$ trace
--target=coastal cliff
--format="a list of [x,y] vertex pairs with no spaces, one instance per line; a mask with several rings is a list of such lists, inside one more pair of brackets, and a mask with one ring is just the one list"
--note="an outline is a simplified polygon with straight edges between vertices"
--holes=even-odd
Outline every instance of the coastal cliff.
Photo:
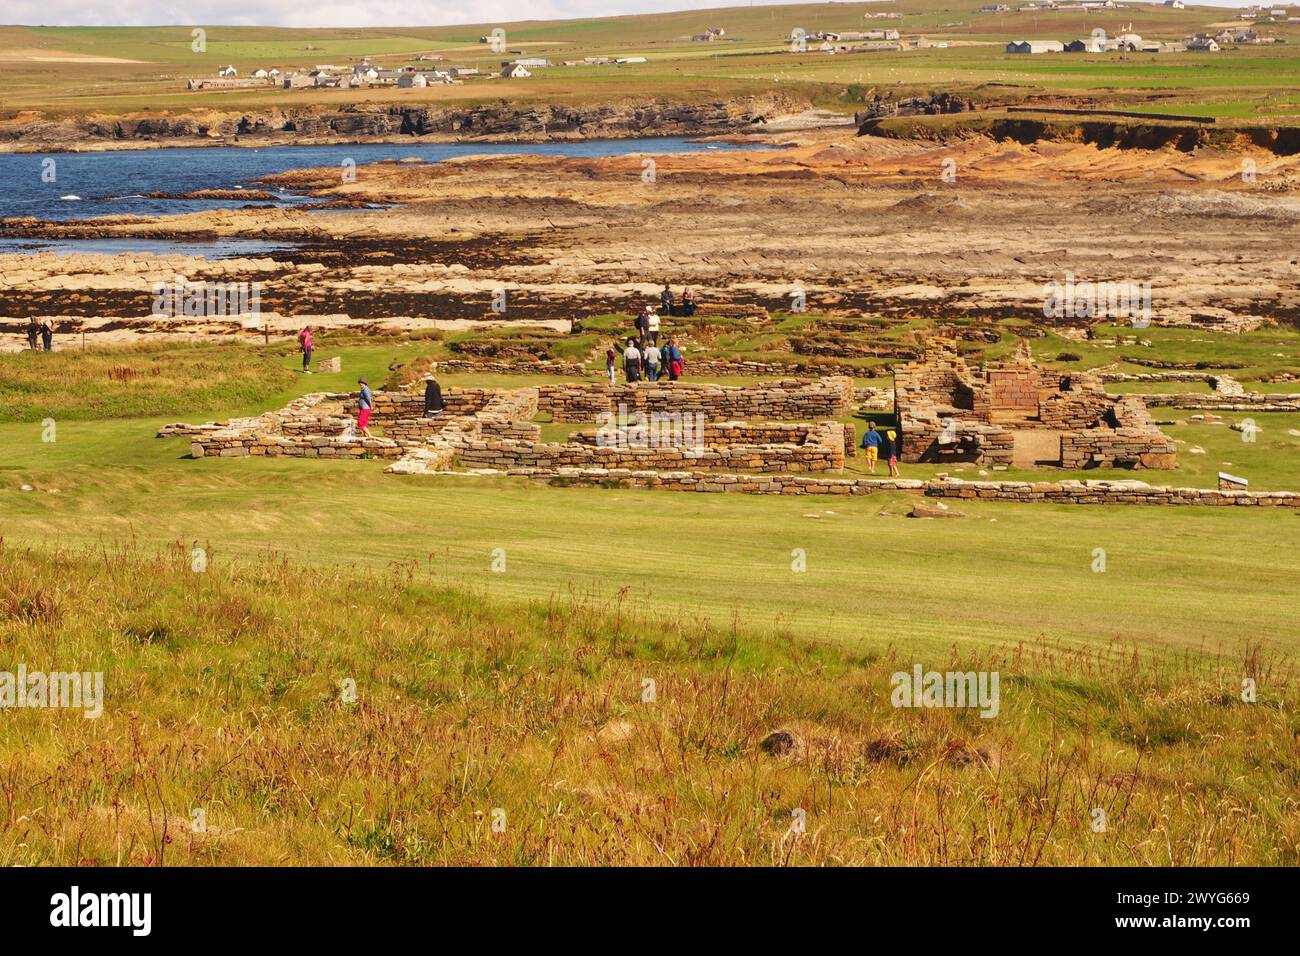
[[761,130],[768,121],[807,109],[807,101],[773,94],[725,100],[686,102],[656,99],[573,105],[551,104],[520,106],[506,104],[463,107],[370,105],[357,104],[335,109],[315,107],[238,112],[207,111],[182,115],[84,116],[50,119],[30,111],[0,124],[0,149],[11,151],[38,151],[209,144],[215,145],[389,141],[418,137],[446,141],[494,140],[527,142],[558,139],[621,138],[658,135],[718,135]]

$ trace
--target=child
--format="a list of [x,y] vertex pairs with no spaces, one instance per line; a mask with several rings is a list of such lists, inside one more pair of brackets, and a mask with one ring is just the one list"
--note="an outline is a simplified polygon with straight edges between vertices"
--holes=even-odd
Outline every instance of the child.
[[874,421],[868,421],[868,430],[862,439],[862,446],[865,452],[867,466],[869,473],[874,474],[883,437],[876,430]]
[[898,460],[899,444],[896,432],[892,429],[886,431],[886,440],[885,444],[890,475],[893,477],[899,477]]

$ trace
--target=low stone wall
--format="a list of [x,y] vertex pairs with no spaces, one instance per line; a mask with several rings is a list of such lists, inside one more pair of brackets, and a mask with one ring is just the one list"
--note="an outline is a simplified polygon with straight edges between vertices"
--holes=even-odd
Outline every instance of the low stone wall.
[[1300,393],[1279,393],[1275,394],[1248,392],[1243,394],[1195,393],[1164,393],[1144,394],[1139,396],[1150,407],[1175,407],[1193,410],[1205,410],[1243,412],[1282,411],[1300,411]]
[[913,407],[908,429],[904,434],[900,460],[909,463],[961,461],[977,462],[990,467],[1011,465],[1014,457],[1014,436],[1011,431],[998,425],[957,418],[946,418],[944,411],[918,402]]
[[212,457],[244,457],[251,456],[355,459],[364,458],[397,459],[405,455],[405,449],[395,441],[385,438],[370,439],[317,436],[290,437],[271,435],[256,435],[227,432],[215,432],[193,438],[190,455],[195,458]]
[[722,359],[695,358],[687,356],[687,374],[702,376],[796,376],[800,377],[859,376],[869,375],[873,371],[841,363],[828,362],[824,363],[792,362],[731,361]]
[[[1028,503],[1300,508],[1300,492],[1252,492],[1152,486],[1136,481],[987,482],[954,480],[864,479],[832,478],[815,476],[726,473],[699,471],[656,471],[625,468],[569,467],[546,469],[521,467],[507,470],[507,477],[524,477],[549,483],[608,486],[719,493],[802,495],[862,495],[885,491],[915,492],[930,497],[971,501],[982,500]],[[388,470],[396,472],[403,470],[394,465]]]
[[[407,390],[374,392],[372,420],[420,418],[423,414],[424,408],[423,384],[418,383]],[[478,388],[447,388],[442,390],[446,415],[471,415],[479,412],[498,395],[497,390]],[[355,419],[359,406],[358,393],[354,392],[346,396],[345,413]]]
[[431,417],[403,418],[386,421],[383,426],[384,436],[405,445],[422,443],[440,433],[452,419],[444,416]]
[[701,413],[709,420],[752,419],[793,421],[842,417],[848,414],[853,397],[852,379],[841,376],[829,376],[815,381],[787,380],[760,383],[750,386],[725,386],[684,382],[611,385],[606,383],[542,385],[538,387],[540,412],[551,414],[556,421],[584,422],[596,420],[603,413],[616,412],[621,404],[630,412]]
[[843,479],[795,475],[735,474],[700,471],[661,471],[595,467],[581,468],[572,467],[555,469],[514,468],[506,473],[512,477],[524,477],[548,483],[575,485],[591,485],[716,493],[726,492],[771,495],[863,495],[878,491],[896,490],[919,491],[923,482],[900,479],[887,480]]
[[893,388],[873,387],[868,386],[854,388],[854,401],[860,405],[869,407],[891,415],[894,410],[894,392]]
[[515,360],[480,360],[446,359],[437,361],[437,371],[451,373],[508,374],[543,374],[568,377],[589,377],[595,373],[581,364],[569,362],[541,361],[535,362]]
[[738,445],[697,448],[675,446],[643,447],[603,447],[579,443],[553,444],[507,440],[470,440],[459,449],[459,461],[466,466],[507,470],[521,468],[552,470],[568,467],[628,468],[642,470],[677,470],[689,468],[704,471],[758,470],[767,473],[809,473],[840,470],[843,466],[843,448],[826,445]]
[[1208,376],[1205,372],[1185,371],[1176,371],[1152,373],[1125,373],[1099,370],[1095,373],[1104,382],[1167,382],[1198,383],[1205,382]]
[[990,482],[947,479],[924,482],[923,490],[928,497],[1069,504],[1125,504],[1282,507],[1300,508],[1300,492],[1259,492],[1152,486],[1142,482],[1130,481]]
[[1135,467],[1161,469],[1170,469],[1176,466],[1177,447],[1175,443],[1158,432],[1153,433],[1147,429],[1126,427],[1113,429],[1090,429],[1066,434],[1061,437],[1061,467],[1066,470],[1080,470],[1092,467]]
[[623,427],[603,427],[593,432],[575,432],[568,437],[570,443],[594,446],[631,447],[648,444],[717,447],[731,445],[803,445],[816,432],[813,442],[822,437],[818,426],[807,424],[767,423],[752,424],[743,422],[704,423],[701,428],[696,428],[690,417],[682,420],[678,428],[654,429],[633,424]]

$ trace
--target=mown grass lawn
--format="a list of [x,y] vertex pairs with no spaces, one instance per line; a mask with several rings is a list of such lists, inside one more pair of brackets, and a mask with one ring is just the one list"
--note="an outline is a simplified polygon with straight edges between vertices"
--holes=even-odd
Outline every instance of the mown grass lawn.
[[[913,500],[906,496],[767,498],[559,488],[488,478],[399,478],[382,474],[382,461],[189,460],[186,440],[152,438],[157,422],[63,423],[54,444],[40,442],[40,424],[0,425],[0,532],[7,542],[60,546],[130,539],[155,545],[177,542],[208,548],[214,561],[245,559],[270,551],[300,562],[376,567],[431,558],[445,581],[482,587],[488,595],[509,599],[581,592],[613,606],[620,598],[658,614],[696,613],[721,622],[735,616],[755,629],[829,638],[862,647],[1010,642],[1045,637],[1089,644],[1120,642],[1233,652],[1250,639],[1291,647],[1296,637],[1286,598],[1300,569],[1295,514],[1289,511],[972,505],[962,520],[920,521],[903,517]],[[507,572],[490,571],[494,549],[505,551]],[[1093,572],[1094,551],[1106,550],[1106,572]],[[796,548],[806,557],[807,571],[795,573]]]

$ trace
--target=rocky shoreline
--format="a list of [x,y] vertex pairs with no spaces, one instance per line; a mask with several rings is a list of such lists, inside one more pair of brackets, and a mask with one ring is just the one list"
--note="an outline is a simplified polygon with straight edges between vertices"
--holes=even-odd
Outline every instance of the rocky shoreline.
[[141,114],[120,117],[91,115],[49,121],[29,113],[0,124],[0,153],[69,152],[176,147],[385,144],[390,143],[528,143],[665,136],[724,136],[762,131],[770,121],[781,132],[791,130],[790,121],[810,112],[806,99],[772,94],[696,103],[654,99],[581,105],[441,107],[356,104],[337,109],[314,107],[233,112],[207,112],[176,116]]

